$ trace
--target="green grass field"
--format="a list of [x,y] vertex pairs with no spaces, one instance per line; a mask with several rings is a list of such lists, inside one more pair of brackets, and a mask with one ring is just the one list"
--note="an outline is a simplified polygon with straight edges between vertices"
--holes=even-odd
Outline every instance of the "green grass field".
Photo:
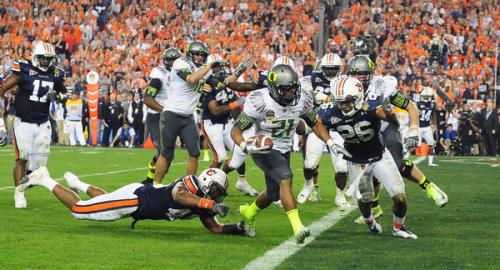
[[[130,230],[131,218],[113,222],[76,221],[64,206],[44,188],[36,187],[27,191],[28,209],[15,209],[13,205],[12,170],[14,155],[11,147],[0,149],[0,269],[241,269],[248,263],[289,238],[293,233],[283,209],[272,206],[259,214],[257,221],[257,236],[253,238],[215,235],[208,232],[197,219],[186,221],[142,221],[136,224],[136,230]],[[382,195],[382,203],[385,213],[381,220],[385,235],[372,235],[364,225],[356,225],[351,221],[359,215],[357,209],[278,266],[280,269],[498,269],[500,262],[500,160],[469,158],[438,158],[439,167],[429,168],[422,163],[421,168],[448,193],[450,202],[443,210],[436,207],[415,184],[406,182],[409,204],[408,227],[419,236],[419,240],[406,240],[393,237],[390,232],[392,216],[387,195]],[[111,191],[128,183],[139,182],[144,178],[146,165],[154,151],[148,150],[53,147],[48,164],[52,177],[60,180],[65,171],[71,171],[80,176],[82,180]],[[329,158],[326,154],[321,161],[320,180],[322,199],[320,203],[308,203],[299,207],[304,224],[311,224],[335,209],[333,201],[334,194],[333,175]],[[225,199],[232,211],[222,222],[227,223],[240,221],[235,210],[238,205],[253,201],[251,197],[245,196],[234,189],[236,174],[231,174],[229,196]],[[165,181],[173,180],[185,172],[186,152],[178,149],[175,161]],[[263,173],[250,161],[247,165],[247,178],[256,188],[263,189]],[[292,160],[295,177],[294,190],[297,195],[302,185],[301,155],[294,155]],[[207,167],[208,163],[200,161],[200,169]]]

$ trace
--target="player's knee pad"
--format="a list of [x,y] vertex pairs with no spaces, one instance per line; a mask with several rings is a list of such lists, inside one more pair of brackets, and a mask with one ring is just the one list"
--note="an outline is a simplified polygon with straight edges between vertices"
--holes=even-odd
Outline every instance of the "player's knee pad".
[[414,165],[412,161],[408,160],[404,160],[404,163],[402,167],[398,167],[400,168],[400,172],[401,176],[407,178],[411,176],[411,173],[413,169]]
[[304,174],[304,178],[307,180],[311,179],[317,175],[318,174],[317,167],[313,168],[304,168],[303,170]]
[[304,168],[314,169],[318,167],[320,159],[321,159],[321,155],[317,155],[314,153],[307,153],[306,151],[306,155],[304,161]]
[[404,193],[401,193],[397,194],[392,198],[395,204],[400,205],[406,204],[406,198]]
[[372,191],[368,191],[370,192],[361,192],[361,198],[359,200],[364,203],[371,203],[373,199],[374,195]]
[[161,153],[162,156],[166,159],[170,161],[172,161],[173,160],[175,156],[174,153],[174,149],[172,148],[173,149],[168,148],[170,149],[164,149]]

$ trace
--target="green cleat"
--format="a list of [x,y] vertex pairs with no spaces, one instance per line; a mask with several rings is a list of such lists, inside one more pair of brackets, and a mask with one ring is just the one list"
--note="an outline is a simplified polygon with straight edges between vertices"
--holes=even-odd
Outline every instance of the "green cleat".
[[435,204],[440,207],[444,207],[447,203],[448,202],[448,198],[447,194],[440,189],[437,185],[432,182],[427,186],[426,191],[428,197],[434,200]]
[[300,229],[295,233],[294,232],[294,237],[297,245],[302,244],[304,243],[305,239],[306,238],[310,236],[310,230],[306,227],[301,226],[303,227]]
[[253,217],[251,218],[246,216],[246,212],[248,208],[251,205],[246,204],[244,205],[239,206],[238,210],[238,214],[243,218],[245,233],[246,235],[251,237],[255,237],[256,233],[255,224],[255,217]]

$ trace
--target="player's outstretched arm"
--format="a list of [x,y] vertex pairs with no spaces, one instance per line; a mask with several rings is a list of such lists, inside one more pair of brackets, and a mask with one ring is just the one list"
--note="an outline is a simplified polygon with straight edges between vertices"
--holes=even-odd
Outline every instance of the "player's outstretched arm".
[[200,220],[205,227],[211,232],[214,233],[223,234],[244,235],[245,233],[244,227],[242,222],[241,222],[237,224],[219,224],[215,217],[204,215],[200,215]]
[[210,210],[217,214],[220,214],[221,217],[225,217],[229,211],[229,208],[225,205],[221,203],[218,203],[213,200],[205,198],[199,197],[191,193],[182,185],[179,185],[173,189],[172,194],[173,200],[177,203],[186,207],[191,208],[209,209]]
[[12,73],[2,82],[0,82],[0,98],[3,98],[5,93],[18,83],[20,80],[20,76],[19,76]]
[[238,109],[240,105],[239,101],[236,100],[231,102],[227,105],[219,105],[216,100],[211,100],[208,105],[208,108],[211,113],[216,116],[224,114],[232,110]]
[[399,122],[397,117],[395,113],[392,111],[384,110],[383,108],[379,108],[376,110],[376,114],[377,118],[399,126]]

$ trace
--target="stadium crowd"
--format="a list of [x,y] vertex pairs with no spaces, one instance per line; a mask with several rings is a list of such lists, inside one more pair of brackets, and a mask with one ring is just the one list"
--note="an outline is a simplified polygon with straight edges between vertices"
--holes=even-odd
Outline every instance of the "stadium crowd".
[[[135,142],[129,144],[142,145],[144,141],[144,118],[142,99],[151,69],[159,63],[162,51],[171,46],[184,50],[189,40],[197,39],[206,42],[212,53],[218,53],[234,67],[245,58],[254,59],[255,63],[243,76],[247,78],[258,70],[267,69],[278,56],[287,55],[293,59],[299,75],[309,75],[314,68],[317,48],[315,36],[319,28],[319,4],[315,1],[268,1],[242,0],[220,1],[82,1],[4,1],[0,3],[0,51],[1,55],[0,72],[4,77],[11,72],[13,60],[28,57],[33,40],[44,40],[54,44],[62,67],[66,72],[67,82],[85,102],[86,96],[85,75],[93,69],[99,73],[100,119],[110,125],[101,125],[104,135],[116,134],[125,121],[135,129]],[[363,45],[376,64],[376,74],[393,75],[398,79],[398,91],[417,99],[423,85],[443,89],[447,99],[436,96],[439,110],[445,110],[445,116],[436,123],[438,148],[444,153],[496,155],[500,150],[498,146],[498,114],[500,94],[495,95],[494,82],[496,41],[500,36],[500,9],[493,0],[473,1],[353,1],[329,26],[331,34],[325,51],[339,54],[345,63]],[[66,102],[51,104],[51,114],[54,125],[54,140],[61,144],[75,144],[74,137],[65,123],[68,116]],[[7,94],[5,105],[6,124],[10,139],[15,110],[12,105],[15,96]],[[438,42],[442,48],[437,71],[431,71],[431,45]],[[81,116],[85,130],[87,120],[85,106],[82,106]],[[484,144],[490,139],[495,140],[494,149]],[[108,145],[110,141],[101,139],[101,145]],[[497,119],[485,121],[492,116]],[[139,110],[130,110],[131,106]]]

